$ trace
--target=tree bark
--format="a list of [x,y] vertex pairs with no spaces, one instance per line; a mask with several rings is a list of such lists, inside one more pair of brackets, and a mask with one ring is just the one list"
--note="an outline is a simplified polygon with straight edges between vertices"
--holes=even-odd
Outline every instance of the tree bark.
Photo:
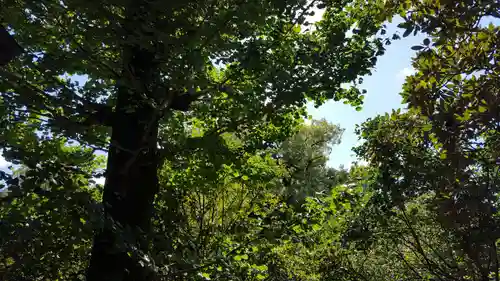
[[[150,227],[153,208],[153,200],[158,191],[157,164],[157,145],[158,129],[157,112],[144,97],[152,94],[147,88],[152,85],[156,71],[153,60],[155,54],[138,46],[124,46],[124,58],[123,79],[118,86],[117,101],[113,118],[111,142],[109,150],[103,198],[104,216],[104,226],[98,230],[95,237],[89,266],[87,272],[87,281],[102,281],[107,280],[132,281],[151,280],[152,276],[149,272],[148,265],[141,262],[141,253],[147,253],[149,243],[145,236]],[[137,27],[141,19],[138,15],[144,15],[144,7],[138,7],[131,16],[129,33],[132,34],[132,28]]]
[[[91,281],[102,280],[144,280],[138,278],[135,258],[129,256],[130,247],[120,248],[120,241],[127,235],[132,235],[136,241],[126,241],[127,244],[135,244],[141,251],[147,252],[147,242],[138,237],[140,230],[148,232],[154,197],[158,190],[156,145],[158,130],[158,125],[153,114],[154,109],[142,104],[137,99],[138,94],[128,93],[127,89],[121,88],[118,94],[116,117],[112,129],[111,145],[109,151],[103,198],[105,225],[95,238],[87,279]],[[128,112],[127,108],[135,108],[134,112]],[[131,233],[126,233],[128,229]]]
[[23,52],[23,50],[14,39],[3,26],[0,26],[0,66],[3,66],[7,64],[13,59],[19,55]]

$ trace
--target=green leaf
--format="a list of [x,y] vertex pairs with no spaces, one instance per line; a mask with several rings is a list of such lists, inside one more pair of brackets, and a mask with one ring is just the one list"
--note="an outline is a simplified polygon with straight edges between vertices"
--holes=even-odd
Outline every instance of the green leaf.
[[211,277],[209,273],[203,272],[199,275],[202,277],[206,280],[211,280]]
[[414,45],[416,46],[412,46],[411,49],[414,50],[418,50],[416,51],[424,49],[424,46]]
[[422,126],[422,130],[428,132],[426,131],[431,131],[433,127],[432,124],[428,123]]
[[414,27],[413,26],[409,26],[409,28],[408,26],[403,34],[403,37],[407,37],[411,34],[414,29]]
[[248,259],[248,255],[246,254],[242,254],[244,255],[238,255],[234,256],[234,260],[239,261],[243,260],[247,260]]
[[440,154],[440,159],[442,159],[443,160],[447,158],[447,154],[446,150],[443,150]]

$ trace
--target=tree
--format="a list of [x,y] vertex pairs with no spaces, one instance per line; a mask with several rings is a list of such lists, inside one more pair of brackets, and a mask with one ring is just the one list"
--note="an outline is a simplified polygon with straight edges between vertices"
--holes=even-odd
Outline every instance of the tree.
[[343,130],[337,126],[329,123],[325,120],[313,120],[311,124],[303,126],[296,134],[278,146],[275,158],[279,159],[287,168],[287,174],[283,179],[283,189],[282,194],[286,197],[289,204],[300,206],[304,203],[306,197],[313,196],[317,193],[328,193],[332,187],[342,183],[347,178],[346,171],[338,171],[326,165],[332,146],[340,143]]
[[[361,104],[361,93],[355,88],[345,90],[339,85],[356,80],[358,76],[367,74],[383,50],[380,40],[373,37],[380,25],[375,21],[369,21],[350,3],[311,1],[186,1],[176,4],[157,1],[57,1],[23,2],[6,0],[2,2],[1,20],[26,52],[1,70],[2,80],[1,85],[3,118],[2,133],[18,131],[18,136],[3,137],[2,145],[6,159],[33,169],[41,150],[27,154],[22,138],[27,133],[37,142],[50,142],[42,134],[77,141],[81,146],[108,151],[108,158],[103,198],[103,225],[96,233],[87,280],[143,280],[149,272],[144,264],[150,244],[142,233],[149,231],[154,198],[158,191],[157,169],[174,146],[166,133],[174,126],[191,126],[187,122],[202,118],[208,124],[190,143],[195,145],[201,138],[221,147],[219,136],[223,131],[245,136],[250,149],[267,140],[283,139],[291,133],[290,126],[307,100],[313,100],[319,104],[328,99],[344,99],[356,106]],[[324,18],[315,31],[300,31],[312,8],[318,5],[327,9]],[[362,33],[346,38],[345,33],[360,20]],[[125,229],[132,234],[125,244],[121,242]]]
[[[2,278],[8,280],[47,280],[55,278],[77,280],[84,274],[92,243],[93,227],[99,223],[97,219],[100,213],[99,202],[102,195],[102,186],[95,185],[89,180],[94,170],[104,163],[103,159],[95,158],[92,149],[83,149],[78,146],[68,146],[64,140],[54,138],[39,144],[35,134],[30,136],[26,134],[22,137],[25,155],[30,155],[33,160],[38,160],[31,167],[25,166],[16,169],[12,177],[7,177],[8,195],[0,200],[0,246],[2,250],[0,254],[0,270]],[[16,134],[21,131],[10,132]]]
[[[313,157],[327,160],[329,150],[324,148],[333,140],[337,142],[340,129],[324,121],[313,121],[311,125],[299,124],[297,134],[282,142],[275,144],[277,148],[267,147],[260,149],[253,154],[245,153],[236,157],[230,156],[245,146],[245,142],[232,134],[223,135],[231,152],[222,153],[211,150],[197,150],[189,153],[177,152],[174,162],[168,159],[160,177],[161,190],[156,205],[154,250],[153,255],[157,264],[170,264],[168,268],[162,270],[162,275],[166,280],[184,278],[189,280],[200,275],[215,279],[249,280],[264,278],[274,278],[304,269],[290,266],[288,253],[290,243],[301,248],[301,241],[310,241],[305,232],[296,233],[296,229],[309,228],[312,222],[301,222],[307,215],[307,211],[294,201],[289,204],[289,194],[300,194],[304,191],[297,185],[284,187],[282,179],[297,170],[289,167],[288,163],[281,158],[277,159],[277,154],[298,156],[304,153],[303,149],[313,143],[319,144],[310,148],[314,150]],[[318,178],[329,179],[317,187],[327,195],[336,184],[334,180],[328,178],[332,172],[315,163],[311,168],[300,172],[308,173],[313,171]],[[297,176],[295,178],[307,185],[307,180]],[[213,162],[223,162],[221,166],[214,167]],[[171,224],[175,224],[174,231],[168,231]],[[319,196],[313,192],[302,196]],[[216,154],[220,157],[218,161],[212,161]],[[307,202],[303,197],[301,204]],[[285,187],[288,193],[282,193]],[[284,251],[280,255],[275,251]],[[187,136],[193,132],[186,131]],[[297,262],[303,261],[301,256]],[[182,167],[177,166],[184,162]]]
[[[166,3],[162,1],[42,1],[34,2],[2,0],[0,18],[7,31],[0,34],[0,47],[20,45],[25,52],[16,59],[13,51],[0,59],[0,139],[3,156],[17,167],[14,174],[0,172],[0,181],[7,186],[8,195],[1,198],[0,219],[1,270],[5,278],[37,280],[78,279],[97,280],[200,280],[217,279],[246,280],[482,280],[499,279],[497,198],[499,177],[498,27],[479,25],[483,16],[498,17],[499,4],[493,1],[197,1]],[[422,31],[430,37],[411,49],[418,51],[413,65],[418,72],[407,79],[402,95],[409,106],[407,113],[395,112],[369,120],[357,129],[365,142],[355,150],[368,163],[367,167],[354,166],[348,173],[326,167],[328,146],[337,142],[342,130],[322,120],[303,125],[306,101],[343,100],[359,108],[364,93],[358,90],[359,76],[368,74],[383,51],[384,21],[399,13],[403,18],[404,37]],[[326,9],[322,20],[311,29],[305,19],[315,8]],[[101,157],[95,155],[100,150],[108,153],[106,172]],[[106,176],[104,187],[91,182],[93,177]],[[355,84],[348,90],[340,86],[346,82]]]
[[[494,1],[447,1],[443,2],[399,1],[388,1],[386,8],[401,12],[406,21],[400,26],[406,29],[405,34],[422,31],[431,36],[420,45],[411,48],[417,52],[413,65],[417,73],[407,78],[402,95],[409,108],[408,113],[395,112],[369,120],[359,128],[359,133],[367,141],[356,151],[380,171],[375,187],[382,195],[377,196],[384,205],[384,215],[395,208],[403,210],[406,203],[422,196],[433,196],[429,205],[441,227],[453,234],[454,251],[462,252],[465,262],[459,266],[463,271],[454,276],[440,275],[440,279],[455,280],[465,278],[476,280],[490,280],[492,275],[498,281],[498,252],[496,244],[499,237],[496,211],[499,174],[498,165],[498,126],[500,118],[498,114],[499,103],[498,94],[498,26],[491,25],[483,26],[481,21],[488,16],[498,18],[499,4]],[[446,274],[452,274],[453,269],[445,269]]]

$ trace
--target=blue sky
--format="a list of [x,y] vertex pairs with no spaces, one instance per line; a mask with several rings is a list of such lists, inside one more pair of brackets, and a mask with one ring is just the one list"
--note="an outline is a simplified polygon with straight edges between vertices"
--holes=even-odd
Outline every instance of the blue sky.
[[[416,52],[411,50],[411,46],[421,44],[425,38],[424,34],[416,36],[410,36],[394,42],[390,45],[386,47],[386,52],[383,56],[379,58],[375,69],[372,75],[364,77],[364,82],[360,87],[367,90],[362,111],[358,112],[352,107],[341,102],[329,101],[317,109],[312,106],[308,107],[309,114],[315,119],[319,119],[323,118],[345,129],[341,144],[333,147],[328,164],[333,167],[337,167],[341,165],[348,167],[356,159],[352,151],[352,147],[358,143],[358,139],[354,132],[355,125],[363,122],[369,118],[392,111],[392,109],[402,108],[400,93],[406,76],[411,75],[413,71],[411,64],[411,58]],[[398,22],[395,21],[388,25],[387,34],[391,34],[399,30],[397,27]]]
[[[352,107],[339,102],[330,101],[323,105],[317,109],[312,106],[308,107],[309,114],[315,119],[319,119],[323,118],[345,129],[341,144],[333,147],[328,164],[333,167],[338,167],[342,165],[347,168],[357,158],[353,155],[352,148],[360,142],[354,132],[355,125],[361,123],[369,118],[392,111],[392,109],[405,108],[401,101],[400,93],[406,76],[411,75],[414,71],[411,65],[411,58],[415,55],[416,51],[411,50],[411,46],[421,44],[426,37],[420,33],[417,36],[410,36],[394,42],[388,46],[386,52],[378,61],[372,76],[364,77],[364,83],[360,86],[368,91],[364,101],[363,110],[358,112]],[[491,23],[496,26],[500,26],[500,20],[489,17],[484,17],[480,24],[485,26]],[[395,19],[394,23],[388,24],[387,34],[391,34],[400,30],[397,25],[400,21]]]

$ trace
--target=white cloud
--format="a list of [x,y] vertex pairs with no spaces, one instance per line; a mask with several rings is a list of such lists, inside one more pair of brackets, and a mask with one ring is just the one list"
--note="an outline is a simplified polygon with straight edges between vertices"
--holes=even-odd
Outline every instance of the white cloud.
[[404,78],[408,76],[412,75],[416,73],[416,70],[412,67],[405,67],[400,71],[398,72],[397,77],[400,78]]

